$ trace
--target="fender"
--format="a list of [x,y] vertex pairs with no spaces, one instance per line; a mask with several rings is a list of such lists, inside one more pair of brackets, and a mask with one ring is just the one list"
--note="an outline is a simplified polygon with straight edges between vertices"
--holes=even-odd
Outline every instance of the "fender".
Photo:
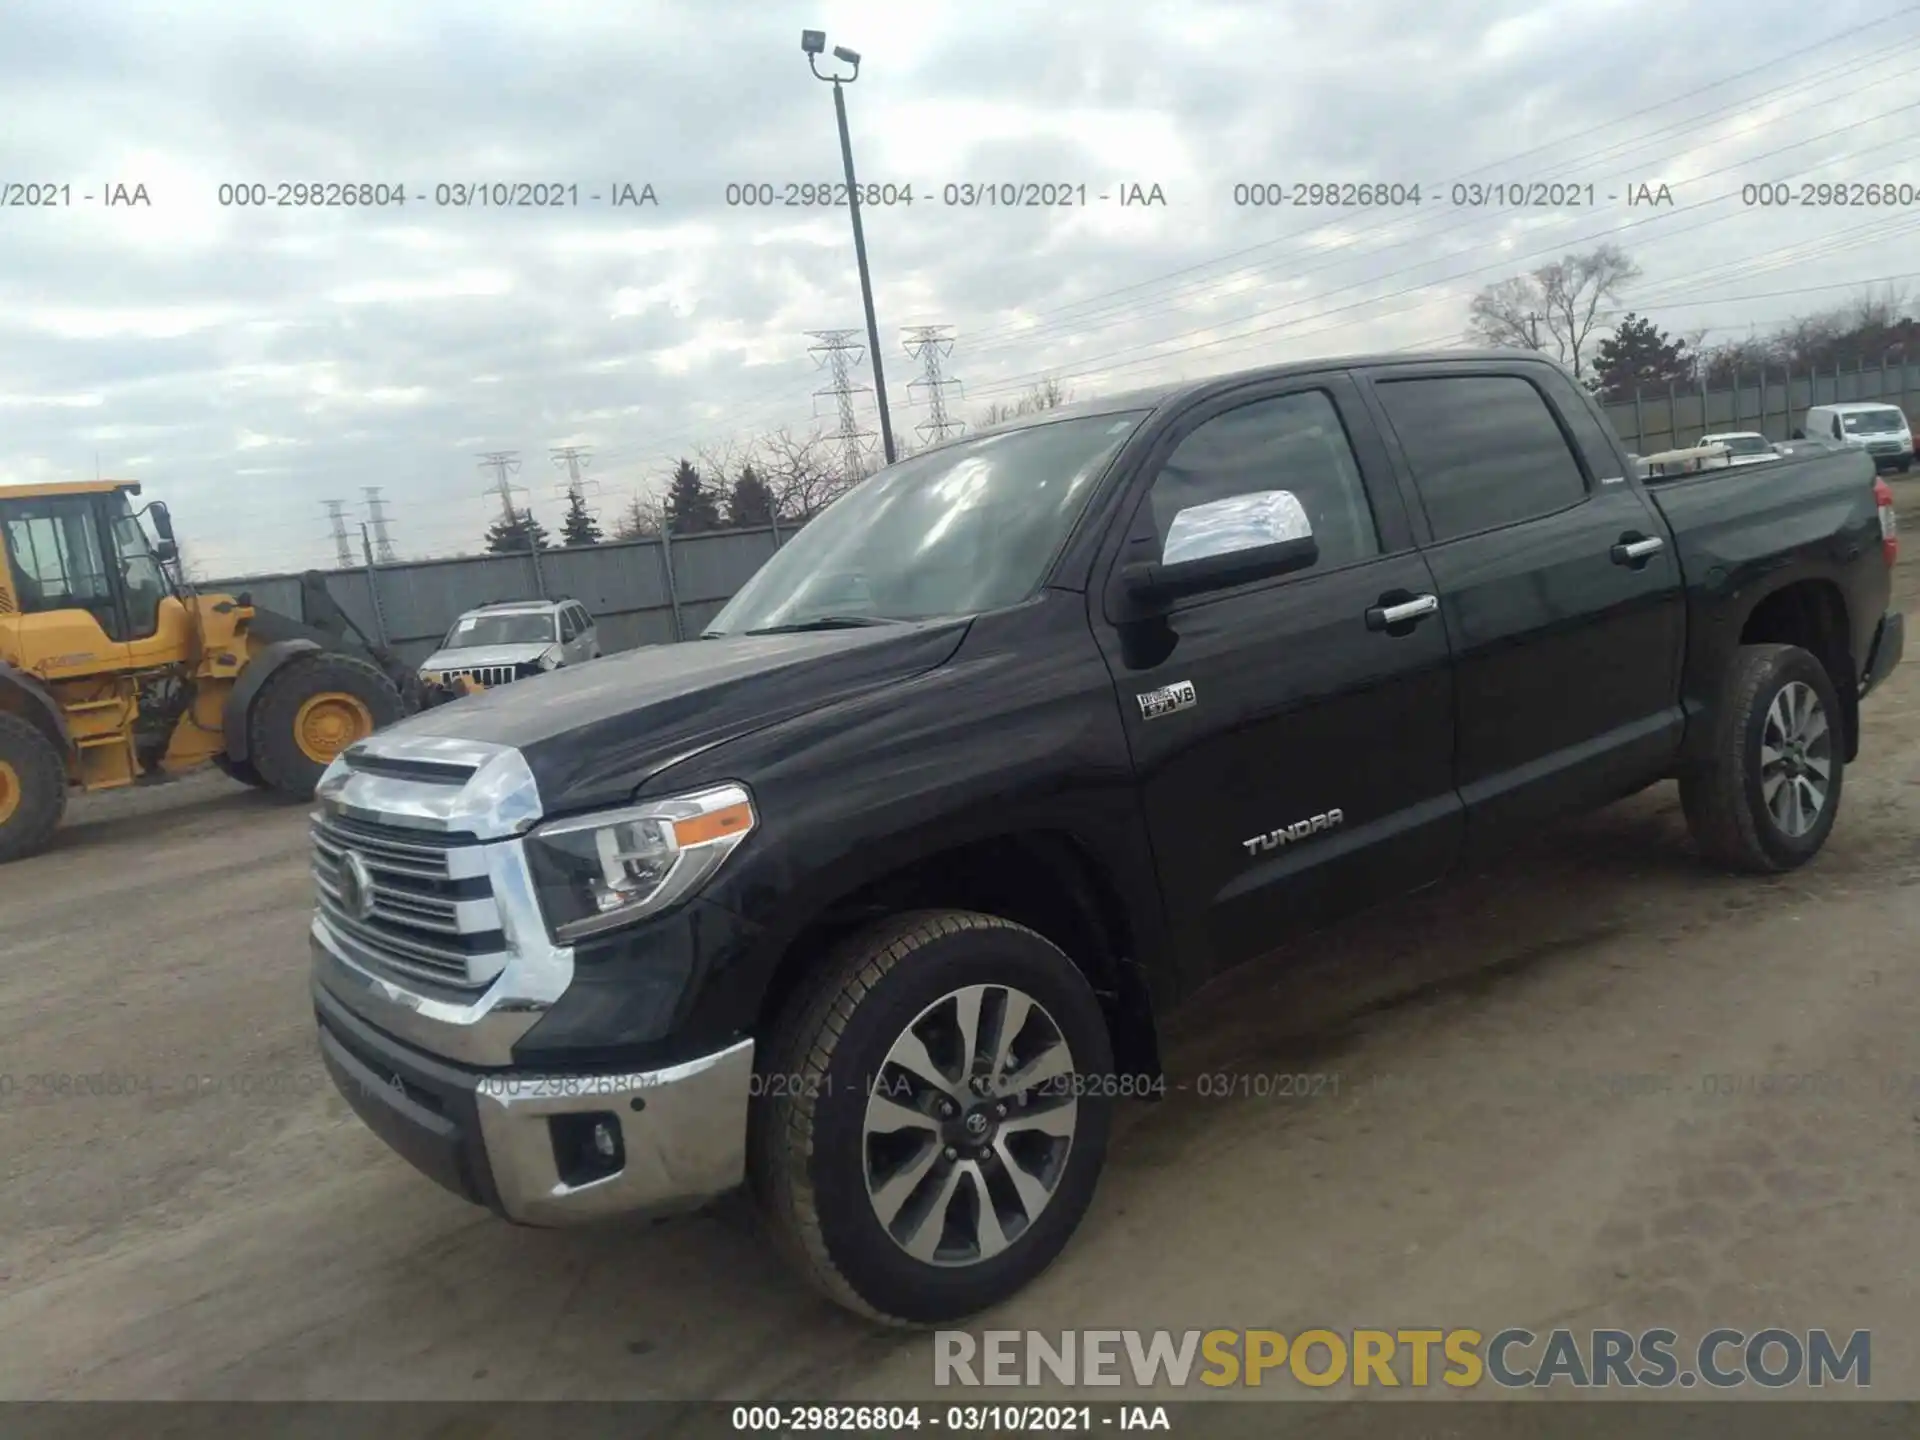
[[71,749],[71,735],[64,712],[45,685],[34,676],[0,659],[0,693],[16,688],[25,699],[25,717],[37,725],[65,751]]
[[271,643],[251,658],[228,695],[223,712],[223,725],[226,755],[231,760],[243,762],[249,758],[248,720],[252,704],[269,678],[288,662],[304,654],[321,652],[322,648],[317,642],[305,639],[288,639]]

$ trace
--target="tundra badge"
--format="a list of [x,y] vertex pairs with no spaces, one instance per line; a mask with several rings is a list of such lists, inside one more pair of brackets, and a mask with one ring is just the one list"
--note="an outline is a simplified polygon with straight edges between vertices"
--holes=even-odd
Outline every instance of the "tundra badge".
[[1250,855],[1276,848],[1338,827],[1343,823],[1344,815],[1340,809],[1335,809],[1240,842]]
[[1181,681],[1158,689],[1138,694],[1137,699],[1144,720],[1153,720],[1175,712],[1193,707],[1196,702],[1195,686],[1189,681]]

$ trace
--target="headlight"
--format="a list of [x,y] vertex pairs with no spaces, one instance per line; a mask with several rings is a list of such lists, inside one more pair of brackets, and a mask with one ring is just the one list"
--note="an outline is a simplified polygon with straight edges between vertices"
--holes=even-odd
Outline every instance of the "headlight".
[[565,819],[534,829],[526,845],[538,897],[554,939],[563,943],[611,930],[672,906],[704,884],[757,823],[751,797],[742,785],[727,785],[696,793],[653,801],[630,808]]

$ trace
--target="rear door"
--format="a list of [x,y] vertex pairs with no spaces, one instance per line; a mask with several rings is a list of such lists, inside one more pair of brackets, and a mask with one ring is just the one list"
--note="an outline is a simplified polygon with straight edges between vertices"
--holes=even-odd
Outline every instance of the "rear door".
[[1384,426],[1415,528],[1433,572],[1455,665],[1456,782],[1466,806],[1469,850],[1476,856],[1513,842],[1554,817],[1629,793],[1663,774],[1678,751],[1683,724],[1678,692],[1685,636],[1680,573],[1665,523],[1623,467],[1598,415],[1561,372],[1546,364],[1450,362],[1369,370],[1362,381]]
[[[1107,582],[1091,595],[1094,626],[1117,690],[1170,918],[1189,982],[1274,948],[1291,931],[1390,892],[1433,881],[1452,863],[1461,835],[1460,803],[1452,788],[1452,682],[1444,629],[1427,607],[1434,588],[1426,562],[1414,545],[1389,464],[1350,377],[1330,374],[1232,391],[1203,402],[1174,423],[1137,478],[1104,554]],[[1200,503],[1268,490],[1293,491],[1313,524],[1320,557],[1310,569],[1187,598],[1156,620],[1129,621],[1116,576],[1128,561],[1157,558],[1174,515]],[[1368,613],[1384,604],[1411,606],[1408,619],[1370,627]]]

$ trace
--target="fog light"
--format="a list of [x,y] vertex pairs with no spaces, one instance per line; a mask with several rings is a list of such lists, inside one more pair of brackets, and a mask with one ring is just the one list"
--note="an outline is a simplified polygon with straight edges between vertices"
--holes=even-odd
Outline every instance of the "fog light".
[[618,1118],[611,1111],[552,1116],[549,1124],[557,1173],[562,1183],[570,1187],[586,1185],[618,1173],[624,1166],[624,1141]]

